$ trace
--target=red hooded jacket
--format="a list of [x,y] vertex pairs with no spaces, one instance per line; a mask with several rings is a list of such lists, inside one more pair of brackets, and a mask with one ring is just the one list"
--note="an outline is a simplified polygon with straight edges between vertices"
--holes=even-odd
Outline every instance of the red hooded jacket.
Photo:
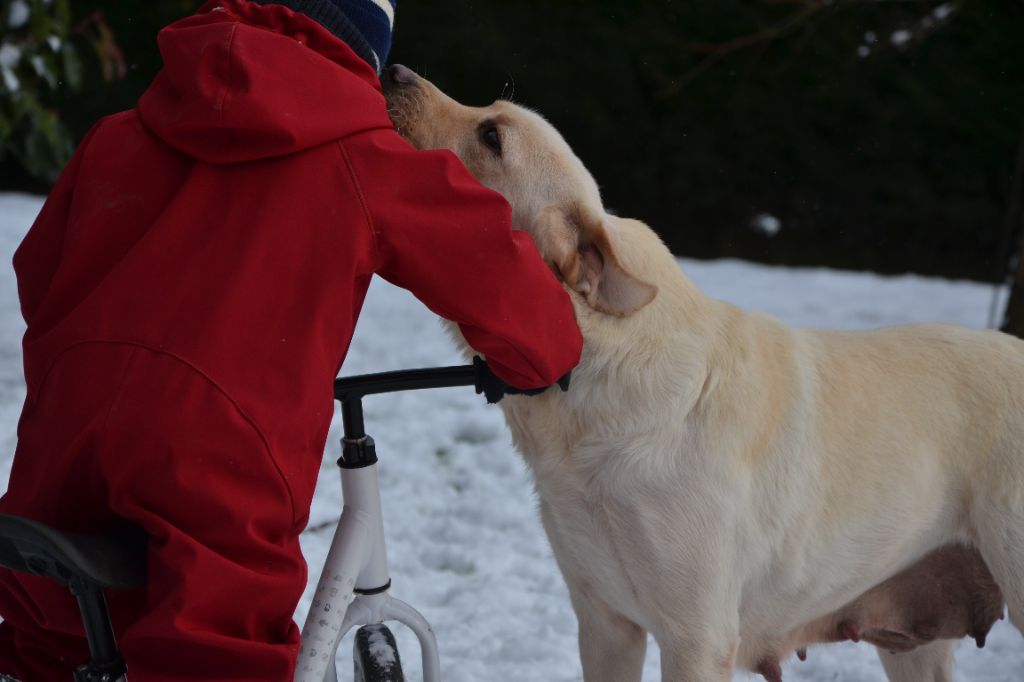
[[449,151],[416,152],[393,131],[374,70],[317,24],[280,6],[262,7],[239,0],[208,4],[206,11],[165,28],[158,39],[166,66],[135,109],[103,120],[88,134],[14,258],[27,330],[23,346],[30,403],[56,355],[85,339],[137,343],[175,354],[210,377],[259,425],[282,460],[310,447],[319,450],[332,413],[332,381],[340,369],[372,274],[408,289],[439,315],[458,323],[467,340],[506,382],[526,389],[551,384],[578,363],[581,341],[569,300],[525,232],[511,231],[509,207],[502,197],[478,184]]
[[[415,151],[394,132],[374,70],[314,21],[281,6],[222,0],[162,31],[158,39],[165,66],[135,109],[102,120],[87,134],[14,258],[25,320],[24,357],[28,397],[5,511],[31,513],[30,506],[47,522],[79,531],[83,522],[31,501],[59,488],[59,448],[52,433],[63,405],[89,406],[104,392],[102,376],[87,386],[61,386],[60,358],[84,346],[126,347],[168,358],[212,386],[268,452],[287,490],[290,534],[304,527],[333,409],[332,382],[341,367],[371,277],[376,274],[413,292],[431,310],[458,323],[467,340],[506,382],[525,389],[551,384],[577,364],[582,344],[569,299],[526,233],[511,230],[509,205],[499,195],[479,185],[451,153]],[[173,416],[191,408],[180,396],[166,397],[158,370],[150,368],[151,393],[140,390],[131,400],[139,415],[168,414],[166,431],[173,431]],[[50,464],[33,466],[35,443],[45,441]],[[203,439],[218,439],[218,420],[210,416]],[[65,392],[59,401],[40,400],[44,388]],[[234,490],[239,507],[262,503]]]

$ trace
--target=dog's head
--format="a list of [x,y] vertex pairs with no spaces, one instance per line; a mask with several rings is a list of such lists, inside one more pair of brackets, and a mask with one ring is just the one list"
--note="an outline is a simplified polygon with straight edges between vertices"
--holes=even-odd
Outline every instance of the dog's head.
[[543,257],[569,287],[580,294],[592,309],[612,315],[628,315],[653,301],[658,288],[635,277],[621,264],[619,239],[612,220],[605,212],[596,182],[554,127],[538,114],[513,103],[499,100],[486,107],[467,107],[450,98],[430,82],[400,65],[390,67],[382,76],[390,114],[398,132],[418,149],[446,149],[454,152],[478,181],[503,195],[512,206],[514,225],[531,233]]

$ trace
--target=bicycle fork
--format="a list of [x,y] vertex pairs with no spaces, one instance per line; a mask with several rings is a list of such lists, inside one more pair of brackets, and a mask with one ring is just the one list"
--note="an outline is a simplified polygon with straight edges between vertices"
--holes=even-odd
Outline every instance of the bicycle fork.
[[341,400],[345,434],[342,440],[342,455],[339,462],[344,500],[344,508],[337,528],[302,631],[302,643],[296,667],[295,682],[338,682],[335,664],[336,652],[342,638],[351,628],[394,620],[407,626],[416,634],[421,647],[424,682],[440,682],[440,669],[436,638],[428,622],[411,606],[389,595],[390,585],[383,526],[376,453],[373,440],[364,431],[361,395]]

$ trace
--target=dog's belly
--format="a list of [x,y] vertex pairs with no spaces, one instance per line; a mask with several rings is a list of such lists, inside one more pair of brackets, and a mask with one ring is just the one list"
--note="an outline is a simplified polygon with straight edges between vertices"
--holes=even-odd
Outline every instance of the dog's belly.
[[775,639],[779,633],[768,633],[762,638],[754,637],[740,653],[747,667],[774,681],[779,662],[795,649],[799,651],[810,645],[848,640],[868,642],[889,651],[908,651],[937,639],[960,639],[967,636],[973,637],[980,648],[993,623],[1002,616],[1004,604],[1002,594],[977,550],[953,543],[930,553],[903,571],[883,582],[835,612],[814,620],[785,634],[781,642]]

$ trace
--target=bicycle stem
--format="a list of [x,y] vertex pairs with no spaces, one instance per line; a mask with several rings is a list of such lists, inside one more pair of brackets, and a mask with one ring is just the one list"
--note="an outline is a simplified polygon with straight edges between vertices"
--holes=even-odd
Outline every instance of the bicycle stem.
[[373,439],[366,434],[361,400],[365,395],[443,387],[478,385],[478,369],[472,365],[369,374],[335,380],[334,397],[340,401],[343,423],[342,454],[338,461],[341,472],[344,506],[302,633],[302,643],[295,674],[295,682],[336,682],[335,657],[339,642],[351,627],[394,619],[410,627],[419,639],[423,662],[424,682],[440,682],[440,669],[435,636],[428,623],[415,609],[387,594],[390,584],[383,527],[375,445]]

